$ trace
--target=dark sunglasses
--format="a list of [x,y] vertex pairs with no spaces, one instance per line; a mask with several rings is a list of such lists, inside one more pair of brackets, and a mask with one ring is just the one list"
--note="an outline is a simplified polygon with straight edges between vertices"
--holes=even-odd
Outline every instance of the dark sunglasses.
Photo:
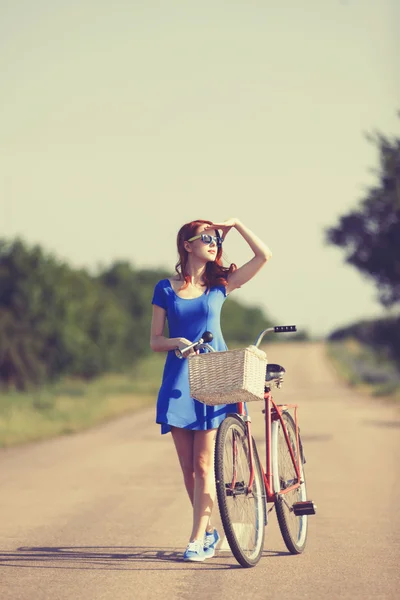
[[219,237],[213,236],[209,234],[200,234],[202,235],[197,235],[187,240],[189,242],[196,241],[194,240],[200,239],[205,244],[210,244],[213,242],[215,243],[217,247],[221,247],[222,245],[223,239]]

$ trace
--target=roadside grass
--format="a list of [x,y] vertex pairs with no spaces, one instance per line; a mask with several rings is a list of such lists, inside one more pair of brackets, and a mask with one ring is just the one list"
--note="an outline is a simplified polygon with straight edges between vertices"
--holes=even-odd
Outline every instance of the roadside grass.
[[379,397],[393,401],[400,402],[400,371],[394,362],[390,362],[383,354],[375,350],[369,346],[363,345],[353,338],[348,338],[347,340],[327,343],[327,356],[331,361],[339,377],[345,381],[350,386],[367,393],[374,397]]
[[145,407],[155,406],[156,398],[161,380],[165,357],[164,353],[154,353],[142,360],[128,374],[110,373],[88,382],[79,379],[64,378],[56,383],[23,393],[12,391],[0,393],[0,447],[6,447],[77,432],[122,415],[134,412]]

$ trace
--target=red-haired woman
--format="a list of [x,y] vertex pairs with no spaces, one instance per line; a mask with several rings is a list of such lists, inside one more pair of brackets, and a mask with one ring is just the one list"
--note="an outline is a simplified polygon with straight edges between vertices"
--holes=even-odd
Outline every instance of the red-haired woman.
[[[179,260],[175,268],[176,274],[157,283],[154,290],[150,345],[154,352],[168,352],[157,402],[156,420],[161,426],[161,434],[171,432],[179,459],[186,489],[193,507],[193,525],[188,545],[183,556],[184,560],[201,561],[214,555],[219,536],[217,530],[211,525],[211,516],[215,494],[213,461],[216,430],[227,414],[236,410],[236,404],[208,406],[190,397],[188,374],[188,361],[177,358],[175,351],[199,339],[204,331],[209,330],[213,335],[212,346],[219,352],[227,349],[220,327],[221,308],[228,294],[253,278],[271,256],[271,252],[262,241],[235,217],[222,223],[200,220],[193,221],[182,226],[177,237]],[[254,257],[238,269],[234,263],[225,268],[222,263],[222,242],[232,228],[236,229],[253,251]],[[165,337],[163,331],[167,319],[169,337]]]

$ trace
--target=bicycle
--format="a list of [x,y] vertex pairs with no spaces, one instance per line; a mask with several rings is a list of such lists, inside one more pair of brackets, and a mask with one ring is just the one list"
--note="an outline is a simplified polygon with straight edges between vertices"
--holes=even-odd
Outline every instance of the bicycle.
[[[225,535],[233,555],[242,567],[254,567],[260,560],[264,546],[265,528],[268,522],[268,514],[275,507],[279,526],[285,545],[291,554],[301,554],[305,549],[308,530],[308,516],[316,513],[316,507],[312,500],[307,500],[304,466],[306,462],[298,424],[297,404],[275,404],[271,394],[271,386],[281,387],[286,369],[278,364],[267,363],[265,376],[264,399],[266,457],[266,469],[262,466],[251,430],[251,419],[243,402],[237,402],[237,412],[227,415],[218,428],[215,447],[215,476],[218,504]],[[212,339],[212,332],[205,332],[199,340],[175,352],[182,359],[189,350],[216,352],[209,344]],[[258,348],[266,333],[296,332],[296,326],[275,326],[261,331],[254,344]],[[267,503],[273,503],[272,507],[267,511]]]

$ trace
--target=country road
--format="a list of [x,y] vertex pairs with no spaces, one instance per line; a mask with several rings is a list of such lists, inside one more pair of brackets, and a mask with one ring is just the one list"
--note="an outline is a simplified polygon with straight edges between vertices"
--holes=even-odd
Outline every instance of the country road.
[[[394,406],[356,393],[339,382],[325,357],[323,344],[292,344],[268,345],[266,349],[270,360],[285,365],[287,372],[283,388],[273,393],[278,402],[298,402],[301,428],[307,462],[306,469],[309,496],[318,506],[317,515],[310,518],[307,548],[303,555],[293,556],[286,551],[273,510],[267,527],[264,554],[254,569],[242,569],[225,546],[214,558],[203,563],[183,563],[181,557],[191,526],[191,508],[185,493],[170,435],[160,436],[153,409],[120,419],[86,432],[0,451],[0,600],[134,600],[167,598],[171,600],[247,599],[392,599],[400,597],[400,520],[398,502],[400,495],[400,410]],[[249,407],[256,439],[261,444],[263,429],[262,404],[252,403]]]

